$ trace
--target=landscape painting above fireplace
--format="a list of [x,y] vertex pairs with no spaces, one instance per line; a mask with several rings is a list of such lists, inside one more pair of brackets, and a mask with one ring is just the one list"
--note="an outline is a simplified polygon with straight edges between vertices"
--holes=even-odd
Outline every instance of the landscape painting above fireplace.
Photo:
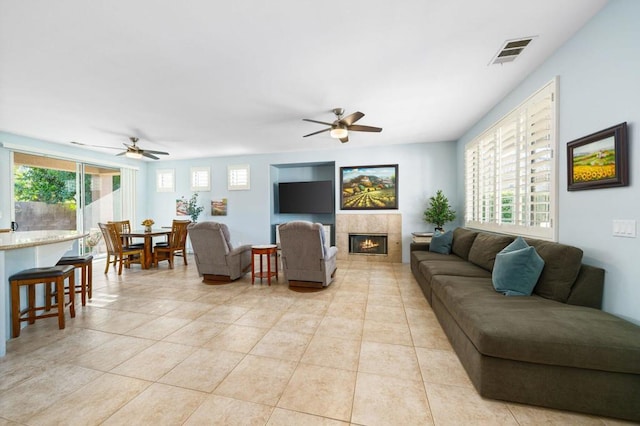
[[341,210],[368,210],[391,209],[398,209],[398,164],[393,165],[362,166],[346,167],[341,167]]

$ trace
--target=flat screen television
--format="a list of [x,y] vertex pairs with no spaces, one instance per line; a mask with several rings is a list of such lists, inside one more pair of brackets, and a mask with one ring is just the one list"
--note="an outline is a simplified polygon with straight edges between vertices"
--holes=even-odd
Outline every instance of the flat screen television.
[[282,182],[278,184],[279,213],[334,213],[334,204],[333,183],[330,181],[313,181],[311,182]]

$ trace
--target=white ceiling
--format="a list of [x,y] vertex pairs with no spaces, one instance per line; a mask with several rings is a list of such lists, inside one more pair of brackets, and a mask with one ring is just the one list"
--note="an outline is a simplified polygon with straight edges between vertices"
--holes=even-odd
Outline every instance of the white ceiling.
[[[325,133],[305,139],[301,136],[324,128],[301,118],[333,122],[332,108],[344,107],[347,114],[358,110],[367,114],[358,124],[383,127],[382,133],[351,133],[348,147],[358,147],[455,140],[567,40],[605,4],[607,0],[404,0],[398,3],[387,0],[276,0],[272,1],[142,0],[93,1],[79,0],[0,0],[0,130],[63,144],[73,141],[121,148],[128,136],[139,136],[141,148],[169,151],[172,159],[308,150],[339,149],[343,145]],[[503,65],[487,65],[507,39],[537,36],[515,62]]]

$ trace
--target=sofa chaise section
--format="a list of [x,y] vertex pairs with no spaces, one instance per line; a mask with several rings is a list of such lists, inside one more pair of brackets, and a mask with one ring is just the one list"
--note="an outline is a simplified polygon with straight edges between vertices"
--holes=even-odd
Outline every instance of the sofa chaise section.
[[[491,398],[640,421],[640,327],[600,310],[604,276],[603,269],[581,264],[582,251],[574,247],[532,239],[527,240],[545,260],[545,267],[531,296],[507,297],[495,291],[490,277],[495,256],[513,237],[473,231],[459,227],[454,234],[452,252],[446,260],[427,251],[429,246],[412,246],[412,270],[475,387],[482,396]],[[457,235],[473,241],[469,250],[456,250]],[[484,269],[484,274],[473,267]]]

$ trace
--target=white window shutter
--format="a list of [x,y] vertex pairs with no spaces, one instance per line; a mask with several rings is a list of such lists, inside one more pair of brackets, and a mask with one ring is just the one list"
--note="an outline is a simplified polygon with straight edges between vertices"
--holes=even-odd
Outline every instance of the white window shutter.
[[555,132],[556,110],[554,99],[556,84],[554,80],[527,100],[489,129],[469,143],[465,148],[465,225],[470,227],[553,240],[556,234],[554,226],[557,170],[553,153],[556,149],[557,141]]

